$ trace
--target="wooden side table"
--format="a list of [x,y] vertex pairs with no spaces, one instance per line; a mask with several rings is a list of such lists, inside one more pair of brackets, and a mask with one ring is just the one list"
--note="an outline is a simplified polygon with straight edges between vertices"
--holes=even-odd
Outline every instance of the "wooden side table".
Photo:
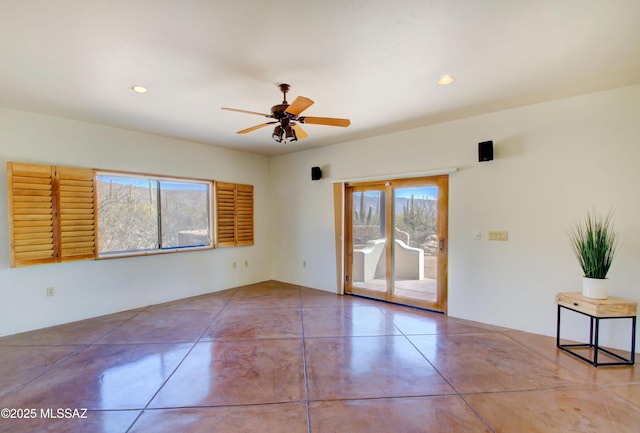
[[[601,300],[583,297],[580,292],[566,292],[556,294],[557,312],[557,325],[556,342],[558,348],[591,364],[596,367],[603,365],[633,365],[635,360],[635,347],[637,303],[632,301],[614,297]],[[601,319],[632,319],[630,358],[626,358],[599,346],[599,325]],[[590,332],[589,343],[579,344],[560,344],[560,336],[561,312],[563,308],[588,316],[590,320]],[[593,348],[593,359],[588,358],[576,352],[575,349]],[[619,361],[611,362],[599,362],[598,357],[600,351]]]

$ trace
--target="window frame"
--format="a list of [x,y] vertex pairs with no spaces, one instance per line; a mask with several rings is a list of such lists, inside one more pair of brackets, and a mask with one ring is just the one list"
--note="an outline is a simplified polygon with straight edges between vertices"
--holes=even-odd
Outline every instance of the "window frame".
[[[97,223],[96,232],[96,260],[106,260],[118,258],[144,256],[193,251],[210,250],[216,248],[216,242],[214,228],[215,219],[214,204],[214,193],[215,181],[208,179],[151,174],[113,170],[94,169],[94,181],[96,193],[96,219]],[[158,182],[157,196],[161,196],[160,182],[174,182],[200,184],[208,185],[207,201],[209,240],[209,245],[186,246],[170,247],[162,247],[149,249],[111,252],[100,252],[100,238],[99,234],[100,218],[98,195],[98,176],[103,176],[120,177],[130,179],[150,180]],[[162,232],[161,211],[157,209],[158,219],[158,245],[161,245]],[[161,201],[157,200],[156,206],[160,207]]]

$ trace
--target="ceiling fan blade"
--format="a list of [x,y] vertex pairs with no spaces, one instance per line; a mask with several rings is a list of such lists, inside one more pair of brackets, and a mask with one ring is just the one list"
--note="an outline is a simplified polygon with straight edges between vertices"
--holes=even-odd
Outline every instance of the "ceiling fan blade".
[[268,123],[261,124],[242,130],[237,132],[237,134],[245,134],[264,127],[277,122],[266,122]]
[[295,123],[297,124],[293,124],[292,127],[294,130],[295,131],[297,140],[301,140],[309,136],[308,135],[308,134],[299,124]]
[[263,113],[251,111],[237,109],[225,107],[221,107],[221,109],[231,111],[243,113],[247,114],[251,114],[258,115],[266,117],[272,117],[272,115],[270,114]]
[[316,124],[334,126],[346,127],[350,125],[350,120],[348,119],[335,118],[319,117],[301,117],[297,120],[302,123],[312,124]]
[[284,111],[295,116],[298,115],[309,107],[314,104],[314,101],[308,98],[302,96],[298,96],[289,107]]

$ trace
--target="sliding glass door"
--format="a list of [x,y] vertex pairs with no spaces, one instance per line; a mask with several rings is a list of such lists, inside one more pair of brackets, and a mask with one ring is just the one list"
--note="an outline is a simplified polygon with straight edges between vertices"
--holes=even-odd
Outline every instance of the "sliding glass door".
[[447,224],[448,176],[435,176],[422,178],[346,184],[346,231],[345,284],[346,292],[446,312],[447,256]]
[[364,294],[379,297],[386,297],[386,271],[385,267],[386,237],[386,190],[383,184],[367,186],[353,187],[347,197],[350,198],[352,210],[347,214],[351,216],[350,228],[352,247],[348,250],[352,252],[351,270],[349,280],[354,289]]

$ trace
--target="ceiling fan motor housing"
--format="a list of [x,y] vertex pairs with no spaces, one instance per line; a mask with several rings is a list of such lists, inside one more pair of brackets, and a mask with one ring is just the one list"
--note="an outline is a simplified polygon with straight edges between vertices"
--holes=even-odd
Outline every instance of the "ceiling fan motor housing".
[[289,117],[289,114],[284,111],[289,107],[289,104],[278,104],[280,105],[275,105],[271,108],[271,112],[274,118],[278,119],[279,120],[286,117]]

